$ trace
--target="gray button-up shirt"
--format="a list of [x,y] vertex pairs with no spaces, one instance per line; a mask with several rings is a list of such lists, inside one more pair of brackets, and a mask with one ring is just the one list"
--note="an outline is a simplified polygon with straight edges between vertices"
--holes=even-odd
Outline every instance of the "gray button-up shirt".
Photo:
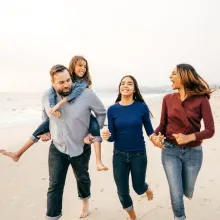
[[[61,114],[61,118],[59,119],[49,113],[50,111],[48,92],[43,95],[42,102],[43,107],[42,114],[43,120],[50,119],[50,130],[52,139],[55,146],[60,152],[67,154],[71,157],[77,156],[83,153],[83,149],[84,143],[83,139],[88,133],[90,119],[91,109],[95,114],[101,129],[103,127],[106,116],[106,111],[103,104],[100,100],[91,89],[86,88],[78,98],[73,102],[69,102],[65,104],[60,108]],[[57,93],[57,99],[58,103],[61,99],[61,96]]]

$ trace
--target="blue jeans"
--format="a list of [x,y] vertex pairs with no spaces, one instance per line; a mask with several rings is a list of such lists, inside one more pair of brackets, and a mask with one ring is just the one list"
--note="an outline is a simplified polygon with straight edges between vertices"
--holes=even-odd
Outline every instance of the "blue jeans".
[[129,153],[123,152],[116,150],[114,150],[113,159],[113,170],[114,178],[117,188],[118,196],[123,208],[128,211],[132,209],[133,208],[133,204],[129,191],[129,174],[131,173],[133,188],[135,192],[139,195],[143,194],[147,191],[148,187],[147,182],[146,184],[145,180],[147,165],[147,157],[146,152],[139,153],[137,152],[133,152]]
[[184,207],[183,196],[189,197],[193,195],[195,183],[202,164],[203,156],[202,146],[194,147],[180,147],[173,144],[167,143],[169,142],[164,141],[164,146],[165,144],[166,149],[162,149],[162,163],[165,171],[169,186],[170,190],[170,194],[173,212],[174,212],[175,219],[185,220],[185,211]]
[[51,143],[49,153],[49,157],[48,161],[49,167],[49,186],[47,196],[47,216],[48,220],[57,220],[61,217],[62,213],[62,200],[64,187],[67,173],[69,165],[71,165],[77,182],[78,197],[83,200],[90,198],[90,191],[91,183],[89,173],[88,174],[89,162],[91,153],[91,149],[90,145],[85,145],[84,150],[82,154],[76,157],[71,157],[71,158],[67,155],[58,151],[52,141]]
[[[39,127],[35,130],[31,137],[32,140],[36,142],[40,139],[37,136],[41,135],[50,131],[49,128],[49,119],[41,123]],[[92,113],[90,116],[89,132],[94,136],[100,136],[100,128],[97,120],[93,115]]]

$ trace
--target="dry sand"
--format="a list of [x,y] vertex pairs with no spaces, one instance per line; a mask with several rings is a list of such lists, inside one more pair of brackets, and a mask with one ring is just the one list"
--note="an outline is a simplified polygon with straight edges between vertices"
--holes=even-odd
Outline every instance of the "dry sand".
[[[40,220],[44,219],[46,208],[46,198],[48,183],[48,169],[47,162],[49,143],[45,143],[39,142],[25,153],[18,163],[13,162],[10,158],[0,155],[0,220]],[[220,171],[219,173],[220,162],[220,91],[216,91],[211,100],[212,109],[215,121],[216,131],[215,135],[212,139],[204,141],[203,145],[204,155],[203,165],[197,181],[193,201],[185,200],[186,212],[188,220],[199,220],[220,219],[220,194],[219,190],[220,182]],[[120,220],[127,219],[127,215],[123,210],[118,199],[112,172],[112,143],[103,142],[102,146],[103,154],[103,163],[109,167],[109,171],[105,172],[97,172],[95,168],[94,152],[93,150],[90,165],[90,171],[92,183],[92,196],[90,202],[90,215],[85,219],[92,220]],[[160,149],[153,147],[146,138],[147,142],[148,162],[147,177],[147,181],[154,192],[154,200],[150,202],[143,196],[136,195],[131,186],[131,193],[138,218],[142,220],[152,219],[157,220],[166,220],[173,219],[172,209],[170,203],[168,185],[161,162],[160,155]],[[75,179],[71,167],[68,172],[63,201],[63,215],[62,219],[69,220],[74,220],[78,219],[81,203],[77,196]],[[34,125],[22,126],[4,129],[0,130],[1,147],[6,147],[11,150],[16,150],[25,142],[33,130],[38,125]],[[149,106],[154,115],[153,124],[155,128],[158,124],[160,116],[161,103],[161,99],[150,104]]]

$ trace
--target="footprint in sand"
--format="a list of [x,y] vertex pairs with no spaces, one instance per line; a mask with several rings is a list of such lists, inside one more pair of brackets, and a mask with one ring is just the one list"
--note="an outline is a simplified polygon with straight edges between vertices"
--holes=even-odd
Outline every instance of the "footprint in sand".
[[204,198],[204,201],[207,202],[211,202],[213,200],[206,198]]
[[32,208],[36,206],[35,204],[31,204],[26,207],[28,208]]
[[10,204],[15,207],[21,207],[22,206],[20,202],[20,196],[18,195],[16,195],[10,199]]

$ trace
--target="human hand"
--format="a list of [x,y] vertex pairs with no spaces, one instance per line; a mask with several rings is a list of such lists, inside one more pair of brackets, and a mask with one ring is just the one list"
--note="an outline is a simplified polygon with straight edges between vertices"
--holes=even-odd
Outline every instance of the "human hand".
[[50,132],[48,132],[42,135],[36,136],[39,138],[44,142],[49,141],[51,139],[51,135]]
[[92,140],[96,137],[93,136],[89,133],[84,139],[84,143],[88,144],[92,144]]
[[192,141],[196,140],[196,138],[194,134],[184,135],[186,134],[179,133],[178,134],[174,134],[171,136],[174,136],[176,140],[179,145],[186,144]]
[[106,128],[102,130],[101,135],[104,140],[108,140],[111,135],[112,134],[108,131],[110,130]]
[[150,139],[154,145],[155,146],[159,148],[163,148],[164,150],[165,147],[163,143],[164,139],[165,139],[164,135],[162,135],[159,131],[159,134],[158,135],[154,134],[153,133],[150,137]]
[[58,107],[57,109],[55,105],[52,109],[51,107],[50,113],[59,119],[61,116],[61,114],[58,110],[57,112]]

